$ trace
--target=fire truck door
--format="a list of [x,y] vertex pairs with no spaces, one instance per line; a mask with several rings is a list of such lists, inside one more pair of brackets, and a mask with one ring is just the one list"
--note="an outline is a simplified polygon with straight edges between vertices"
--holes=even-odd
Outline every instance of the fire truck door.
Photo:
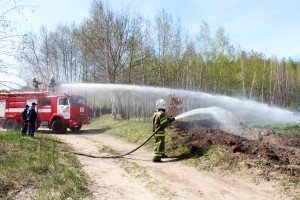
[[6,101],[0,101],[0,117],[5,117],[5,111]]
[[68,98],[62,97],[63,98],[59,98],[58,101],[57,113],[62,115],[65,119],[70,119],[70,106]]

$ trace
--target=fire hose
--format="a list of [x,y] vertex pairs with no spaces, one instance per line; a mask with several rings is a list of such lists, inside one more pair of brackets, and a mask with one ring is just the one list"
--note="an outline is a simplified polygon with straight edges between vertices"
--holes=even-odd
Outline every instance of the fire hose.
[[73,154],[83,156],[94,158],[119,158],[130,154],[136,151],[144,145],[157,133],[158,129],[156,130],[155,130],[153,134],[149,136],[150,137],[146,140],[140,145],[134,149],[126,153],[119,155],[102,156],[97,156],[81,153],[77,152],[73,152]]

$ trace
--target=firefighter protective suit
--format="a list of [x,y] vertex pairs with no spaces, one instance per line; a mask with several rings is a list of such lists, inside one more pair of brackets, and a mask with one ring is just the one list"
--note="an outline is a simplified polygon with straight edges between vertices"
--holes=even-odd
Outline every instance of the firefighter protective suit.
[[167,118],[164,109],[159,109],[158,111],[154,113],[152,121],[153,121],[153,132],[156,131],[155,136],[155,149],[153,155],[153,160],[154,162],[158,162],[162,160],[160,159],[163,158],[167,157],[165,154],[165,129],[169,123],[175,120],[174,118]]

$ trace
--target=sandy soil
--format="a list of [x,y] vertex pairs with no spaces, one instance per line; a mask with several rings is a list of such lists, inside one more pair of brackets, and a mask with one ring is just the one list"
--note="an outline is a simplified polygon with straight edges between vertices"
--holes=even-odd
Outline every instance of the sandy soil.
[[[79,160],[82,164],[91,181],[90,188],[93,194],[93,199],[193,199],[250,199],[289,199],[281,193],[279,187],[279,183],[273,181],[259,180],[253,180],[253,177],[244,173],[234,174],[236,173],[209,172],[199,171],[170,158],[166,159],[161,163],[154,163],[151,161],[153,153],[144,149],[140,149],[132,154],[121,159],[103,159],[77,156]],[[137,146],[136,144],[130,144],[110,136],[106,135],[104,131],[94,131],[90,130],[80,134],[74,134],[70,133],[61,135],[52,135],[69,144],[78,152],[100,156],[105,154],[99,152],[99,148],[106,145],[122,153],[127,152]]]

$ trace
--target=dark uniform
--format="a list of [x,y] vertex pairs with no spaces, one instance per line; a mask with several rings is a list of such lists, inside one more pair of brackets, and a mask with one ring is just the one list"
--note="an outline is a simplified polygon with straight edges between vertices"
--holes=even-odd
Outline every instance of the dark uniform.
[[33,78],[33,82],[32,80],[33,84],[33,86],[35,91],[39,91],[39,86],[42,82],[37,81],[36,78]]
[[33,102],[32,104],[32,108],[29,111],[28,118],[29,126],[28,135],[33,137],[35,132],[35,125],[37,117],[37,112],[36,114],[35,107],[36,103]]
[[166,118],[165,110],[163,109],[159,109],[158,111],[154,113],[152,120],[153,124],[153,132],[155,132],[156,130],[155,137],[155,148],[153,156],[153,161],[157,162],[161,161],[161,157],[162,158],[168,157],[165,154],[165,129],[169,123],[175,120],[174,118]]
[[56,83],[54,77],[55,76],[52,76],[48,84],[49,90],[52,94],[53,93],[55,92],[55,88],[57,84]]
[[22,124],[21,133],[22,135],[26,135],[28,127],[28,110],[29,106],[27,104],[24,110],[21,114],[22,118],[21,123]]

